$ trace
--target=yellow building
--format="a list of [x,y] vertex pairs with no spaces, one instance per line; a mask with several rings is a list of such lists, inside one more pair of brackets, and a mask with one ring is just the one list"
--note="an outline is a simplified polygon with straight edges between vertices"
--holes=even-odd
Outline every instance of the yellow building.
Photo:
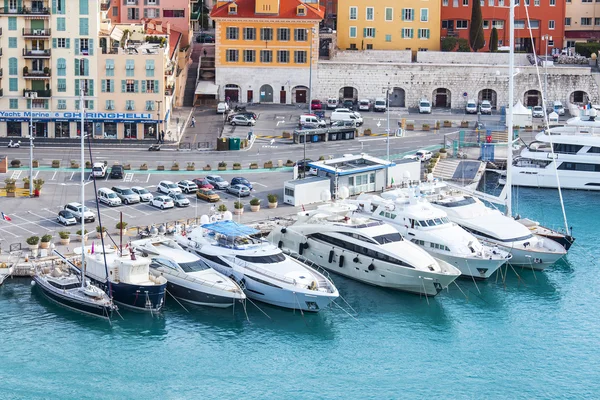
[[575,43],[580,42],[587,42],[591,40],[600,40],[600,3],[596,2],[571,1],[566,2],[565,15],[565,47],[575,47]]
[[299,0],[239,0],[218,2],[211,12],[211,18],[216,21],[215,50],[216,83],[219,87],[219,99],[244,102],[279,103],[286,104],[307,102],[310,79],[316,77],[319,41],[318,26],[323,17],[323,11],[317,2],[303,2]]
[[440,50],[440,24],[441,2],[437,0],[403,0],[399,1],[389,0],[380,0],[375,2],[370,0],[339,0],[338,4],[337,27],[337,47],[342,50],[411,50],[415,52],[419,50]]

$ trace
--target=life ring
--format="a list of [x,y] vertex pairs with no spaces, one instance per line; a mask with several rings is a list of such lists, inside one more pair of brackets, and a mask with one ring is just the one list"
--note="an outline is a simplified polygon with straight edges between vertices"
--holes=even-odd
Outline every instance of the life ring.
[[360,261],[358,256],[354,257],[353,261],[355,262],[353,263],[358,263]]
[[304,248],[304,249],[308,249],[309,247],[309,246],[308,242],[306,242],[303,244]]
[[281,233],[284,234],[285,234],[287,230],[284,226],[281,230]]
[[344,263],[344,258],[346,258],[342,255],[340,255],[339,258],[339,266],[340,268],[343,267]]

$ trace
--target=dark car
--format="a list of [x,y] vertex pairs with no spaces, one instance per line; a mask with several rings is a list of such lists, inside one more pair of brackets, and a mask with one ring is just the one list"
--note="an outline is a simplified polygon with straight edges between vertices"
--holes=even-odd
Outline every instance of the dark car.
[[113,165],[111,169],[110,176],[111,179],[123,179],[124,176],[123,167],[122,165]]
[[347,99],[343,101],[343,107],[346,108],[351,109],[349,110],[354,110],[354,101],[349,99]]
[[310,166],[307,164],[314,161],[311,159],[304,159],[296,162],[296,164],[298,167],[299,172],[301,170],[308,171],[310,170]]
[[227,117],[227,122],[231,122],[231,121],[234,117],[235,116],[241,115],[246,117],[247,118],[251,118],[255,120],[257,120],[257,114],[253,112],[245,111],[246,112],[242,112],[230,113]]
[[245,186],[249,188],[251,190],[253,190],[253,187],[251,183],[246,178],[240,177],[234,177],[231,181],[230,186],[231,184],[231,186],[240,184]]
[[200,33],[196,38],[196,42],[199,43],[215,43],[215,37],[207,33]]
[[192,180],[197,186],[200,189],[206,189],[210,190],[214,189],[214,187],[209,181],[204,178],[196,178]]

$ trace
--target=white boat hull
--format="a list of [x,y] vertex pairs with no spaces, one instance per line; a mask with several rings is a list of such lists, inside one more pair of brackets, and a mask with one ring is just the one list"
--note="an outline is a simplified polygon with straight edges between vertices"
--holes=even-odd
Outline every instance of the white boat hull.
[[[552,163],[548,167],[544,168],[513,167],[512,171],[513,185],[517,186],[541,188],[558,188],[555,170]],[[573,171],[559,170],[558,173],[561,189],[594,190],[600,190],[600,172]]]
[[511,253],[513,258],[508,262],[512,265],[518,266],[535,270],[541,271],[554,264],[562,258],[565,254],[561,252],[548,252],[550,251],[542,252],[519,248],[512,248],[498,244],[499,247]]
[[455,256],[449,254],[445,254],[430,252],[431,255],[446,262],[460,270],[461,274],[461,277],[480,279],[488,279],[503,265],[508,261],[504,259],[495,259],[471,258],[467,258]]

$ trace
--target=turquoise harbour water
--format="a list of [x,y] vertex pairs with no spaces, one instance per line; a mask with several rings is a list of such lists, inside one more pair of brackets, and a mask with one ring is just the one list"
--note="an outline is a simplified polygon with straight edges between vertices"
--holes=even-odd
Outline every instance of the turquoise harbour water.
[[[9,279],[0,289],[0,399],[137,399],[141,398],[184,399],[230,399],[235,398],[290,399],[501,398],[597,398],[600,387],[600,330],[598,320],[599,289],[598,236],[600,193],[568,191],[564,195],[568,216],[577,240],[566,260],[542,273],[518,270],[522,282],[509,267],[505,284],[501,278],[476,284],[469,281],[457,281],[469,300],[454,286],[432,299],[383,290],[333,276],[340,292],[358,313],[356,320],[335,306],[318,314],[300,314],[260,304],[271,320],[250,304],[247,322],[242,308],[219,310],[189,306],[189,314],[170,298],[160,318],[122,311],[125,320],[114,320],[113,325],[61,309],[31,290],[28,279]],[[549,190],[517,189],[516,212],[558,227],[562,221],[557,193]]]

